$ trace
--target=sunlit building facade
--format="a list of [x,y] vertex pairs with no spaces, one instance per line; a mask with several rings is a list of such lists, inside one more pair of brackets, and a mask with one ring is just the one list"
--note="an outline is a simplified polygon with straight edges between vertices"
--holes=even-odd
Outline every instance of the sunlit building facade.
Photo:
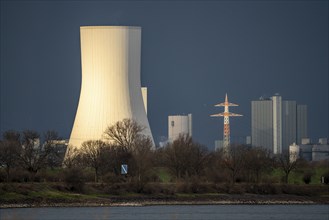
[[115,26],[86,26],[80,28],[81,52],[82,79],[80,97],[75,119],[69,142],[69,146],[73,146],[79,148],[84,141],[89,140],[101,139],[106,128],[126,118],[133,119],[146,129],[142,132],[153,140],[149,124],[146,113],[147,105],[147,89],[142,92],[140,79],[141,51],[141,27]]
[[178,115],[168,116],[168,140],[169,142],[173,142],[175,140],[181,135],[187,135],[191,137],[192,137],[192,114],[187,114],[189,115]]

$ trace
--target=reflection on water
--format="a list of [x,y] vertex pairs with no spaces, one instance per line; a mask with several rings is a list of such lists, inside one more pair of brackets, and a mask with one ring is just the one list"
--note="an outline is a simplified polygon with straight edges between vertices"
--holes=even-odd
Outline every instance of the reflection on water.
[[57,220],[61,219],[70,220],[91,220],[114,219],[123,220],[142,219],[177,220],[185,219],[191,220],[208,219],[210,220],[215,219],[236,220],[240,219],[249,220],[277,220],[281,219],[298,220],[329,220],[329,206],[325,205],[181,205],[175,206],[156,206],[134,207],[79,207],[57,208],[28,208],[6,209],[0,209],[0,220],[19,220],[23,219],[30,220]]

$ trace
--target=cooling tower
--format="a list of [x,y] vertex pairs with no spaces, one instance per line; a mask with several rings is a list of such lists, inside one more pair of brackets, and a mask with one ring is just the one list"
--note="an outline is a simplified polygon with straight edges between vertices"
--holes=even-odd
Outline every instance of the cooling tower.
[[115,26],[86,26],[80,28],[81,52],[82,79],[80,97],[75,119],[69,142],[70,145],[79,148],[84,141],[89,140],[101,139],[106,128],[126,118],[134,119],[141,126],[145,127],[144,134],[148,136],[153,140],[142,97],[140,77],[141,41],[141,27]]

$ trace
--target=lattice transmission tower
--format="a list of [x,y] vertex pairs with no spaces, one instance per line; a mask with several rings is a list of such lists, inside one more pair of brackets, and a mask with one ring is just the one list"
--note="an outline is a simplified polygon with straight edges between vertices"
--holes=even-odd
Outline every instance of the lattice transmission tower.
[[226,92],[225,101],[225,102],[218,104],[214,105],[217,107],[225,106],[224,107],[224,112],[216,114],[211,115],[211,117],[224,117],[224,121],[223,140],[223,148],[226,149],[227,149],[228,146],[230,146],[230,128],[229,117],[233,117],[242,116],[241,114],[237,114],[229,112],[229,106],[238,106],[237,104],[231,103],[228,102],[228,97]]

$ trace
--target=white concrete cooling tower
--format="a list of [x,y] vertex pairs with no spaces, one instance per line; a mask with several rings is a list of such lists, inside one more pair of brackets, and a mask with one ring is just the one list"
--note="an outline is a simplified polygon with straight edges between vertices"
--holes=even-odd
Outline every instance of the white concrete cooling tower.
[[89,140],[101,139],[104,132],[107,127],[126,118],[134,119],[136,122],[145,127],[144,134],[148,136],[153,140],[142,97],[140,77],[141,41],[141,27],[115,26],[86,26],[80,28],[81,44],[81,52],[82,80],[80,98],[74,123],[69,142],[69,145],[79,148],[84,141]]

